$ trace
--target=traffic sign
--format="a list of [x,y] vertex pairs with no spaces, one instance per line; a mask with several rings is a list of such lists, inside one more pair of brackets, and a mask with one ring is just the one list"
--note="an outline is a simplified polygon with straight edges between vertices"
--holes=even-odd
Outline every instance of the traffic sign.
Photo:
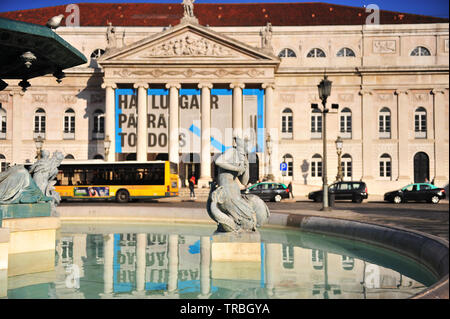
[[286,162],[284,162],[280,164],[280,171],[287,171],[287,166],[288,166]]

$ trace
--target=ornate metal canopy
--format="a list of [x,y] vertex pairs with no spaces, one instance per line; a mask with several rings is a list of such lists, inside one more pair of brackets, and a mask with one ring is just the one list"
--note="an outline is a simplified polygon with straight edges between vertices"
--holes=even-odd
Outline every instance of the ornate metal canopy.
[[63,70],[69,68],[82,64],[87,63],[86,57],[80,52],[64,40],[48,27],[4,18],[0,18],[0,81],[4,83],[1,79],[22,79],[21,86],[25,89],[29,86],[28,79],[48,74],[52,74],[59,80],[64,77]]

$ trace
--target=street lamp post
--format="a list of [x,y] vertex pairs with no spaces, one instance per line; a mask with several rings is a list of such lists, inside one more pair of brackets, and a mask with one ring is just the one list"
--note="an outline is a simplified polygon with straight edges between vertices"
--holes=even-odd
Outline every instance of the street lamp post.
[[266,179],[270,181],[274,181],[274,177],[272,173],[272,164],[271,159],[273,143],[271,137],[269,133],[267,136],[266,143],[266,145],[268,157],[268,171]]
[[35,145],[37,150],[37,159],[41,159],[41,153],[44,141],[44,140],[40,135],[33,141],[35,141]]
[[327,161],[326,138],[326,116],[329,110],[326,106],[327,98],[330,96],[331,92],[332,81],[328,80],[326,74],[318,86],[319,97],[322,102],[323,110],[322,108],[323,122],[322,134],[323,148],[323,163],[322,168],[323,172],[322,176],[323,184],[323,201],[322,199],[323,204],[322,211],[326,211],[331,210],[328,204],[328,193],[327,170]]
[[111,140],[109,139],[109,135],[106,135],[106,137],[104,141],[105,156],[104,160],[107,161],[108,159],[109,151]]
[[343,145],[343,141],[339,135],[335,141],[338,158],[338,172],[336,177],[336,181],[342,181],[343,179],[342,165],[341,161],[341,157]]

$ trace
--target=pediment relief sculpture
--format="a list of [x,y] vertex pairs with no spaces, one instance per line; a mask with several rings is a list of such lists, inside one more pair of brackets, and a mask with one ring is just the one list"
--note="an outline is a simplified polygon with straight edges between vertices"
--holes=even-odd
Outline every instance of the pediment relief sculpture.
[[189,34],[169,41],[154,47],[153,47],[143,55],[138,57],[144,59],[156,57],[184,57],[188,56],[199,57],[197,56],[206,57],[232,57],[236,55],[231,50],[221,45],[201,37],[196,37]]

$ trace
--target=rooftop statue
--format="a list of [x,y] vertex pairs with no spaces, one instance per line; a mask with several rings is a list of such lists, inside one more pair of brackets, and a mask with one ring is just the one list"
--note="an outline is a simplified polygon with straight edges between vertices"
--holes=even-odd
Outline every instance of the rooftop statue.
[[268,219],[270,214],[269,210],[265,203],[256,195],[245,195],[240,192],[240,184],[247,186],[249,178],[249,169],[248,154],[249,142],[236,136],[235,140],[236,146],[227,150],[215,160],[215,164],[219,167],[217,182],[212,184],[207,204],[207,210],[210,217],[218,223],[218,232],[256,231],[256,227],[261,227]]
[[184,14],[182,20],[181,18],[181,22],[191,22],[198,23],[198,19],[195,17],[194,12],[194,4],[195,0],[183,0],[182,3],[184,10]]

